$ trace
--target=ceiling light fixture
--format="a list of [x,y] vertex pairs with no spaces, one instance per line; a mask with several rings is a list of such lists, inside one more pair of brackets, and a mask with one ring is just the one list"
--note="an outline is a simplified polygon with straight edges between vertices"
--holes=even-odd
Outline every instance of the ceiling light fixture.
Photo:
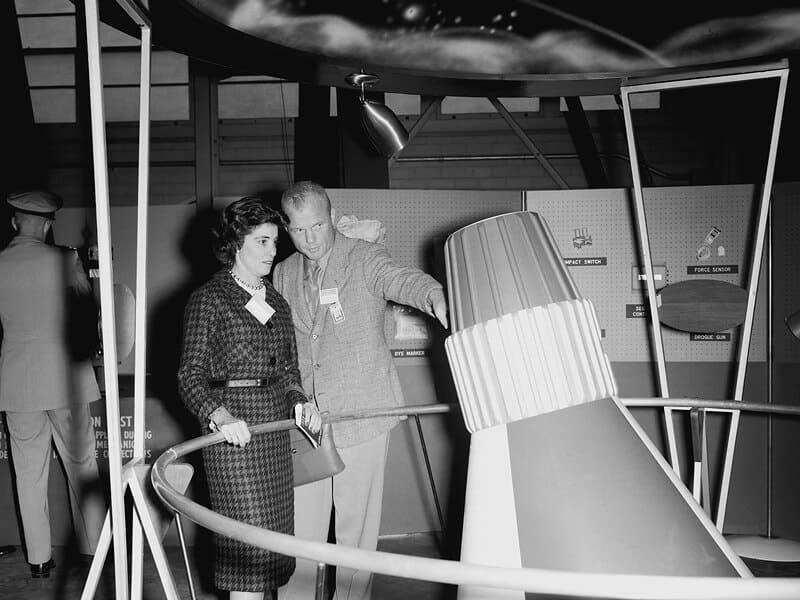
[[354,87],[360,88],[359,110],[362,126],[374,148],[382,155],[389,159],[393,158],[408,144],[408,133],[394,112],[383,103],[370,100],[365,97],[365,88],[381,81],[377,75],[363,72],[348,75],[345,79],[348,84]]

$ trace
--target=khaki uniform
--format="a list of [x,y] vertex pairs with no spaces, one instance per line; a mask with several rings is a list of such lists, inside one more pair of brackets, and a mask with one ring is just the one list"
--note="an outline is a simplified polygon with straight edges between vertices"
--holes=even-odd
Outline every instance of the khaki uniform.
[[91,502],[86,494],[89,487],[98,485],[98,469],[95,457],[95,438],[88,404],[101,397],[90,361],[85,351],[79,356],[81,332],[72,331],[69,310],[75,299],[90,292],[90,286],[74,251],[49,245],[33,237],[18,234],[0,255],[0,320],[3,336],[0,352],[0,411],[5,411],[28,560],[32,564],[45,563],[51,556],[49,513],[47,502],[48,481],[52,439],[66,469],[74,525],[80,552],[93,554],[105,514],[105,505],[98,492]]

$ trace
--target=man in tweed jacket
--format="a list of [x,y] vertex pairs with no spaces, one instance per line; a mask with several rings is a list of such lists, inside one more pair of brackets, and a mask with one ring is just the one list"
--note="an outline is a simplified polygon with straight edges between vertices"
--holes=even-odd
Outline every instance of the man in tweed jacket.
[[[288,232],[298,251],[274,267],[273,285],[286,298],[292,310],[302,383],[305,391],[316,399],[320,410],[334,412],[402,405],[403,399],[399,380],[384,334],[384,318],[388,300],[420,309],[447,326],[446,303],[441,283],[418,269],[397,266],[384,246],[346,237],[335,230],[329,198],[324,188],[312,182],[297,182],[282,194],[282,207],[288,218]],[[338,476],[303,486],[295,490],[295,536],[318,541],[326,541],[332,505],[335,509],[336,543],[372,550],[376,549],[381,515],[384,473],[390,429],[399,421],[395,418],[357,420],[334,424],[334,439],[346,467]],[[366,571],[337,568],[336,599],[367,599],[371,597],[372,574]],[[316,563],[298,558],[297,570],[287,586],[279,591],[281,599],[313,598]],[[322,269],[320,275],[311,275],[316,264]]]

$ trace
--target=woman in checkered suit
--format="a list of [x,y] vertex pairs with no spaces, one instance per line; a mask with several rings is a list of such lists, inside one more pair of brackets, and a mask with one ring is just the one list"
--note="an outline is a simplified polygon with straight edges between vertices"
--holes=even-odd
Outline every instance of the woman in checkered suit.
[[[227,441],[202,450],[213,510],[231,518],[282,533],[293,534],[293,472],[288,430],[251,437],[247,425],[289,418],[295,403],[301,402],[313,429],[319,430],[321,421],[314,404],[309,402],[301,386],[290,307],[265,278],[271,269],[282,218],[259,198],[245,197],[225,207],[216,233],[215,252],[224,267],[192,294],[185,311],[182,356],[178,376],[182,400],[204,426],[223,432]],[[295,558],[259,549],[218,534],[216,541],[215,582],[218,588],[231,591],[231,600],[262,599],[265,591],[285,585],[295,568]]]

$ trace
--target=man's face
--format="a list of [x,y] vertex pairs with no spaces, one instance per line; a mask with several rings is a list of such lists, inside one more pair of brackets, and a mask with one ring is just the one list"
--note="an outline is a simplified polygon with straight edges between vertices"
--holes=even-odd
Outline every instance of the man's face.
[[298,251],[312,261],[317,261],[327,253],[333,245],[335,233],[332,217],[323,199],[316,196],[309,196],[306,200],[305,204],[298,208],[289,208],[285,210],[289,222],[287,228],[290,238]]

